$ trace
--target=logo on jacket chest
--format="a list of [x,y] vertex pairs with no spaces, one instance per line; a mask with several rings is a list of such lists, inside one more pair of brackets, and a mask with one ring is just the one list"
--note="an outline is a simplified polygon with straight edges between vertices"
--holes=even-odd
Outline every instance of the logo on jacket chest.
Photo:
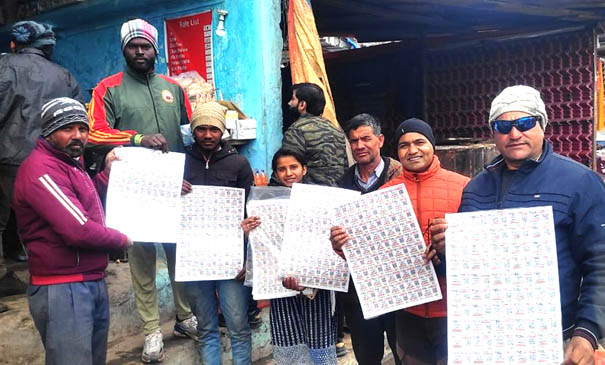
[[162,99],[166,102],[169,103],[173,103],[174,101],[174,97],[172,93],[168,90],[164,89],[166,90],[162,90],[161,95]]

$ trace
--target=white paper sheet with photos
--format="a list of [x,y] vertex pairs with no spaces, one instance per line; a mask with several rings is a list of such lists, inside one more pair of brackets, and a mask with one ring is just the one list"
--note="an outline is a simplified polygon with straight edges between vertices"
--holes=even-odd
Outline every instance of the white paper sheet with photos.
[[137,242],[158,242],[177,243],[180,221],[180,197],[184,168],[185,154],[172,152],[166,153],[140,147],[115,148],[116,155],[121,159],[113,162],[110,175],[106,205],[107,226],[119,230]]
[[361,193],[345,189],[315,185],[299,184],[293,184],[284,230],[284,240],[279,262],[279,271],[282,276],[291,276],[297,278],[299,285],[307,287],[339,291],[344,292],[348,291],[349,273],[346,262],[333,251],[329,238],[331,228],[334,224],[334,208],[341,204],[357,199]]
[[410,200],[404,185],[402,184],[363,195],[357,200],[336,208],[336,222],[347,231],[351,239],[343,248],[361,305],[364,318],[368,319],[393,311],[441,299],[442,295],[432,263],[425,263],[424,259],[425,243]]
[[182,196],[181,233],[181,238],[177,244],[175,276],[176,281],[221,280],[233,279],[243,267],[244,254],[243,231],[240,224],[244,216],[244,205],[245,193],[244,189],[224,187],[193,185],[191,193]]
[[294,296],[299,292],[283,287],[281,277],[278,270],[278,261],[280,256],[282,245],[285,219],[287,212],[289,199],[270,199],[268,200],[261,200],[249,201],[247,204],[247,211],[249,216],[256,216],[260,217],[261,224],[249,233],[249,242],[252,247],[252,256],[253,278],[252,293],[255,300],[273,299]]
[[548,206],[451,214],[447,214],[446,246],[448,297],[448,363],[453,364],[471,364],[475,363],[494,364],[560,364],[563,360],[562,332],[557,257],[552,208]]

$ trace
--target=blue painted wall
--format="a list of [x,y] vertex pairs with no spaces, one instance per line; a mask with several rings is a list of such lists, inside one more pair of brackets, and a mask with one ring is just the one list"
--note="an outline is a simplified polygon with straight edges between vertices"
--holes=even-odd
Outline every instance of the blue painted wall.
[[280,0],[196,0],[168,1],[152,0],[126,1],[122,0],[90,0],[81,4],[64,8],[38,16],[35,20],[53,24],[58,37],[54,60],[71,71],[84,89],[91,89],[104,77],[120,71],[124,65],[120,44],[120,26],[126,20],[137,17],[144,18],[159,30],[159,53],[155,70],[160,73],[167,73],[163,20],[213,9],[213,28],[218,22],[217,8],[229,11],[225,22],[226,36],[220,37],[213,32],[213,50],[216,87],[221,91],[224,99],[234,101],[248,116],[257,120],[257,139],[241,147],[240,151],[248,157],[253,168],[269,171],[272,154],[281,146],[282,128],[281,97],[281,78],[280,67],[282,43],[280,27]]

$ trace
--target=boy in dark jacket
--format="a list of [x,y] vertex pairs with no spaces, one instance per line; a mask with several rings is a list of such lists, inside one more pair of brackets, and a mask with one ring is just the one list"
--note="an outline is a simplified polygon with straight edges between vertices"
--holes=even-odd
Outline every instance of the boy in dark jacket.
[[[251,334],[247,312],[249,291],[240,280],[234,279],[228,280],[186,282],[186,293],[193,310],[198,318],[199,351],[204,364],[219,364],[222,354],[218,326],[218,310],[217,291],[221,303],[221,307],[231,339],[233,364],[251,364]],[[227,143],[221,140],[225,127],[225,118],[226,108],[215,102],[208,102],[197,107],[192,116],[191,127],[195,143],[186,149],[184,192],[189,192],[192,184],[232,187],[245,189],[247,195],[253,183],[253,173],[247,159],[241,155]]]
[[38,139],[34,150],[21,166],[17,174],[15,185],[14,208],[17,215],[19,232],[28,251],[31,280],[28,290],[28,300],[31,313],[45,348],[47,364],[105,364],[109,323],[109,307],[107,289],[104,278],[108,260],[107,250],[128,248],[133,242],[125,235],[104,225],[104,214],[98,193],[106,189],[111,162],[116,159],[113,152],[109,153],[106,160],[106,169],[91,180],[85,171],[81,156],[88,138],[88,120],[84,106],[77,101],[69,98],[58,98],[47,102],[42,108],[42,137]]

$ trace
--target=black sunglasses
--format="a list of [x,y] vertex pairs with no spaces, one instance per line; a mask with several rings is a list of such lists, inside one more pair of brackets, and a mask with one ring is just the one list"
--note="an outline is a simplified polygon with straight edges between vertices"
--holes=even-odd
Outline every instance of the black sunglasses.
[[492,125],[494,131],[503,134],[509,134],[513,126],[517,128],[521,132],[523,132],[533,128],[536,124],[541,121],[541,116],[527,116],[514,120],[510,121],[506,120],[499,120],[493,121]]

